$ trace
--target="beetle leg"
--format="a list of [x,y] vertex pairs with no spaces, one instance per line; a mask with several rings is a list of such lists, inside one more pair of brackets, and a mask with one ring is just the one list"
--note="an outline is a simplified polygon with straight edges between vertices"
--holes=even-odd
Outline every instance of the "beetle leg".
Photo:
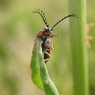
[[48,58],[44,60],[45,64],[50,58]]
[[46,63],[50,58],[51,56],[47,51],[46,53],[45,51],[44,56],[47,56],[47,58],[45,58],[44,62]]
[[47,54],[50,59],[51,55],[47,52],[44,52],[44,54]]
[[48,51],[54,50],[51,48],[49,49],[44,50],[44,54],[45,53]]

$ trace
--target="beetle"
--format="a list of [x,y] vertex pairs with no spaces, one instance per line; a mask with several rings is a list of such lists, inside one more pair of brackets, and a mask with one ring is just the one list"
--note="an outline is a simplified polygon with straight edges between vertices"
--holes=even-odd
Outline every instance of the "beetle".
[[52,38],[59,35],[52,34],[54,33],[52,32],[55,26],[65,19],[69,17],[78,17],[74,14],[68,15],[64,17],[61,19],[50,28],[49,29],[49,24],[47,22],[45,14],[43,11],[44,10],[36,9],[36,10],[32,12],[34,13],[38,13],[41,17],[43,21],[46,26],[47,27],[42,28],[38,33],[36,36],[36,39],[34,41],[37,39],[40,39],[42,42],[41,46],[43,54],[44,60],[45,63],[49,61],[47,60],[49,60],[51,56],[51,52],[54,48],[52,46]]

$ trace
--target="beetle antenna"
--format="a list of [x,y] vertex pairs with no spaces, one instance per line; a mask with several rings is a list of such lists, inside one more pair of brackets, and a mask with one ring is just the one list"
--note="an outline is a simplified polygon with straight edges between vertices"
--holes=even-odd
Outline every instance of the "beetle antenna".
[[34,9],[36,10],[32,12],[35,13],[41,14],[40,15],[41,17],[46,26],[49,27],[49,23],[48,25],[45,14],[43,11],[43,10],[38,9]]
[[58,24],[65,19],[69,17],[73,17],[78,18],[76,14],[72,14],[64,17],[56,23],[55,23],[51,29],[53,32],[53,28]]

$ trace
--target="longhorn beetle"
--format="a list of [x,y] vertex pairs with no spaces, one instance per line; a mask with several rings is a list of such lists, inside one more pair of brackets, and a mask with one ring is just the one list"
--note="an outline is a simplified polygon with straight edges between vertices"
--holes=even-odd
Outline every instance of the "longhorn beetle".
[[[44,59],[45,64],[50,58],[52,56],[50,55],[52,50],[53,50],[52,43],[52,38],[56,36],[57,36],[59,35],[54,35],[52,32],[55,26],[65,19],[69,17],[76,17],[76,18],[78,17],[74,14],[69,15],[64,17],[61,19],[50,28],[49,29],[49,24],[47,22],[45,14],[43,11],[43,10],[38,9],[32,12],[34,13],[38,13],[41,17],[43,21],[46,26],[45,28],[41,29],[37,35],[36,34],[36,39],[40,39],[42,42],[42,44],[41,45]],[[35,41],[35,40],[34,39],[34,41]]]

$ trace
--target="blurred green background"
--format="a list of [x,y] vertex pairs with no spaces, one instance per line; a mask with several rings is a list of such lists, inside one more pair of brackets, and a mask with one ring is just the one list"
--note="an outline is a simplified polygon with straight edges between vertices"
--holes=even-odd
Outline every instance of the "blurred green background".
[[[45,27],[45,26],[41,18],[38,14],[33,14],[32,11],[39,8],[39,9],[43,9],[45,11],[48,22],[51,27],[60,19],[64,16],[69,14],[68,4],[67,0],[61,1],[63,0],[12,0],[0,0],[0,95],[45,95],[44,92],[40,90],[32,83],[31,78],[30,62],[32,54],[32,50],[34,42],[35,36],[41,28]],[[54,30],[54,34],[57,34],[61,36],[53,38],[54,41],[53,44],[54,49],[52,53],[52,57],[51,58],[47,64],[47,67],[49,71],[50,76],[53,81],[58,89],[60,95],[73,95],[73,89],[72,74],[71,57],[70,50],[69,31],[70,33],[69,26],[69,21],[70,20],[66,19],[57,26]],[[95,95],[95,28],[94,26],[89,34],[90,36],[91,34],[94,38],[91,42],[90,40],[91,48],[88,49],[88,55],[89,75],[89,83],[90,81],[89,87],[90,91],[90,95]],[[95,9],[94,11],[95,5],[95,0],[87,0],[87,23],[94,23],[95,21]]]

